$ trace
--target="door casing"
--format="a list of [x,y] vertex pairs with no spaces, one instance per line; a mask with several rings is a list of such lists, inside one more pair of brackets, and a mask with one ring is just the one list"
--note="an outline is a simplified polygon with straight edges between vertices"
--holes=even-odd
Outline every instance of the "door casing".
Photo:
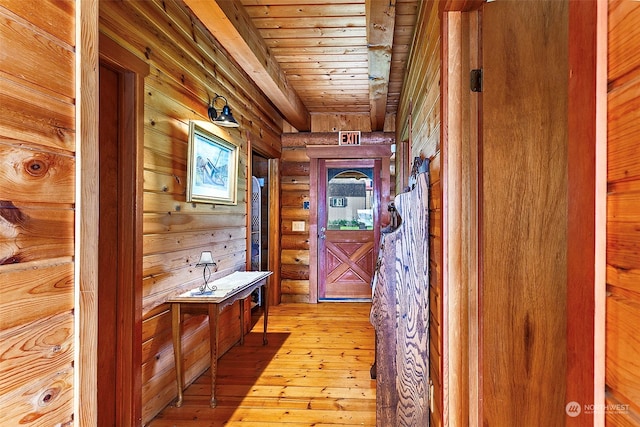
[[[143,255],[142,240],[143,151],[144,133],[142,117],[144,117],[144,78],[149,72],[149,65],[144,62],[106,36],[101,33],[99,39],[99,50],[100,62],[119,74],[121,99],[118,135],[119,142],[117,148],[119,165],[118,178],[119,182],[118,195],[118,226],[117,247],[118,267],[115,296],[117,329],[118,333],[114,349],[98,349],[98,352],[108,352],[114,356],[116,365],[115,380],[118,393],[114,400],[116,424],[122,426],[139,426],[142,422],[142,383],[141,379],[142,339],[142,259]],[[107,302],[102,302],[98,298],[98,306]],[[99,287],[103,285],[98,277]],[[101,419],[98,413],[98,426]]]
[[[362,284],[354,284],[355,292],[351,289],[343,292],[331,291],[331,284],[327,283],[330,273],[327,266],[328,261],[330,241],[335,239],[341,241],[345,246],[358,246],[354,253],[361,260],[371,256],[370,273],[372,277],[379,244],[380,236],[380,215],[382,207],[380,201],[380,175],[381,163],[379,159],[325,160],[320,158],[319,171],[321,175],[318,180],[318,218],[319,226],[325,230],[318,242],[318,298],[323,301],[338,300],[358,300],[365,299],[369,300],[371,295],[370,284],[371,277],[366,278],[368,291],[363,288]],[[361,231],[352,231],[344,232],[327,230],[327,200],[326,196],[328,188],[327,174],[328,168],[373,168],[373,184],[374,192],[372,200],[373,220],[373,230],[363,232],[367,234],[363,236]],[[367,266],[361,266],[348,256],[349,260],[342,264],[353,264],[353,269],[360,269],[360,275],[365,275]],[[334,245],[335,249],[343,256],[347,255]],[[373,246],[371,252],[367,250],[372,242]],[[352,234],[356,236],[343,237]],[[360,253],[366,249],[366,253]]]
[[318,197],[319,175],[319,159],[379,159],[381,163],[380,182],[380,203],[382,207],[380,211],[380,228],[388,225],[390,221],[390,214],[385,208],[390,200],[390,165],[391,149],[390,145],[378,145],[343,146],[333,145],[327,145],[307,146],[306,153],[310,160],[310,203],[309,226],[309,303],[318,303]]

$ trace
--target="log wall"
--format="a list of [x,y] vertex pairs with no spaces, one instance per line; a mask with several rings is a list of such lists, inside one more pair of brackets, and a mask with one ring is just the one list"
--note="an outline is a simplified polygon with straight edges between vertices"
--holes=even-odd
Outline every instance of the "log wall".
[[[397,115],[396,128],[396,137],[398,141],[403,141],[409,152],[402,152],[402,143],[398,144],[396,171],[397,177],[408,176],[408,170],[402,171],[402,155],[407,159],[423,156],[430,159],[430,185],[429,228],[430,250],[429,254],[430,268],[429,291],[430,299],[429,358],[429,376],[433,383],[434,397],[431,409],[430,422],[432,426],[441,426],[443,421],[443,390],[442,375],[443,370],[442,287],[442,196],[442,183],[440,177],[441,160],[440,133],[441,114],[440,108],[440,21],[437,2],[426,2],[421,2],[414,36],[413,47],[407,68],[408,71]],[[396,190],[400,191],[408,183],[398,180]]]
[[0,63],[0,183],[0,396],[0,425],[71,425],[73,421],[74,331],[74,262],[75,144],[75,8],[73,2],[1,2],[0,7],[0,47],[2,59]]
[[[100,2],[100,31],[137,56],[150,64],[151,72],[145,81],[144,154],[144,184],[143,253],[142,414],[144,424],[175,398],[176,392],[169,306],[165,302],[168,297],[199,285],[202,280],[202,270],[195,267],[202,250],[212,250],[218,269],[212,280],[246,268],[246,229],[248,173],[248,136],[253,149],[278,157],[280,150],[280,136],[283,121],[271,105],[221,47],[179,1]],[[207,104],[215,93],[225,96],[240,126],[237,130],[212,127],[219,135],[239,146],[238,190],[238,205],[232,206],[185,203],[188,120],[207,120]],[[187,316],[183,326],[183,349],[186,383],[191,382],[208,367],[208,321],[206,316]],[[238,340],[239,307],[236,303],[223,313],[220,341],[221,355]]]
[[606,405],[620,405],[621,410],[607,410],[605,414],[607,425],[637,425],[640,419],[640,338],[634,329],[640,322],[640,143],[640,39],[640,8],[637,3],[624,1],[609,1],[608,78],[608,153],[607,247],[606,362]]

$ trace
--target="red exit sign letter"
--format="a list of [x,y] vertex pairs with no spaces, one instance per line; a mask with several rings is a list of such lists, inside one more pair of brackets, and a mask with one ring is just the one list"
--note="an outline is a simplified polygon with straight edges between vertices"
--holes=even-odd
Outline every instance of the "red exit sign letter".
[[360,141],[361,131],[339,131],[339,145],[360,145]]

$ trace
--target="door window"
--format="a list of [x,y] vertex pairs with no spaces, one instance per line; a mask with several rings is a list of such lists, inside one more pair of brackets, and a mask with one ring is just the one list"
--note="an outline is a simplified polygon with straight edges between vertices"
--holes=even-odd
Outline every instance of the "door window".
[[373,230],[373,168],[346,169],[342,168],[328,168],[328,174],[326,212],[327,216],[326,220],[327,230]]

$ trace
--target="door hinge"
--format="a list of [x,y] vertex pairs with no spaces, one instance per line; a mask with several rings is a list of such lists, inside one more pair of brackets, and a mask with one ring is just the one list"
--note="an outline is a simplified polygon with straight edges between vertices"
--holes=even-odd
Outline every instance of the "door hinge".
[[482,92],[483,77],[483,73],[482,69],[473,69],[470,73],[470,87],[472,92]]

